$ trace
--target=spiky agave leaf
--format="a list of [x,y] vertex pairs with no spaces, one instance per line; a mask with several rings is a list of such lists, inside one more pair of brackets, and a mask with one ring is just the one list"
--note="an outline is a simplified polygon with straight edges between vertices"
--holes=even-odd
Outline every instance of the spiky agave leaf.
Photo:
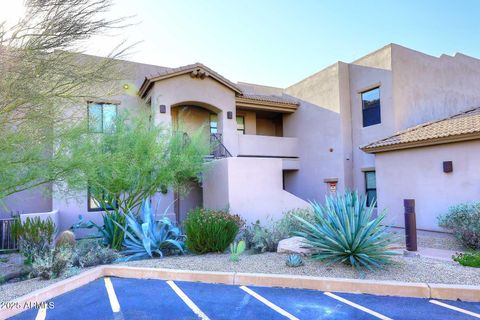
[[318,222],[314,224],[310,223],[299,217],[295,217],[301,222],[302,228],[296,235],[306,238],[305,244],[312,252],[312,258],[317,260],[326,261],[330,264],[340,262],[348,264],[356,268],[380,268],[389,262],[389,256],[396,254],[388,250],[388,245],[392,243],[393,239],[387,228],[382,224],[385,217],[383,213],[372,219],[374,206],[366,207],[366,197],[359,196],[357,192],[348,192],[342,195],[328,196],[323,206],[315,202],[311,203]]
[[152,257],[156,254],[161,257],[174,252],[183,253],[184,249],[183,235],[181,235],[180,229],[174,226],[169,219],[165,216],[161,219],[156,221],[153,216],[147,199],[142,206],[139,218],[137,218],[131,213],[126,214],[126,227],[116,224],[125,232],[123,244],[126,249],[122,252],[127,256],[119,261],[127,261]]

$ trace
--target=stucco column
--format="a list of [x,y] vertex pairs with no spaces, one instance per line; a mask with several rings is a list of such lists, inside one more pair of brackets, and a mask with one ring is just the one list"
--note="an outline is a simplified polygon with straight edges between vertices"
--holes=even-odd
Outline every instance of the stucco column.
[[[223,139],[223,143],[230,153],[235,157],[238,155],[238,137],[235,112],[234,108],[230,108],[232,109],[223,111],[218,114],[219,130],[222,134]],[[228,111],[232,111],[232,119],[228,119]]]

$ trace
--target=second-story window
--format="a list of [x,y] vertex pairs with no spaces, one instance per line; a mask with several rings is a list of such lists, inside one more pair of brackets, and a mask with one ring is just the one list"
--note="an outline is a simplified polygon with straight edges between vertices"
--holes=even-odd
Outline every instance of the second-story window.
[[380,94],[380,88],[378,87],[361,93],[362,103],[362,107],[363,127],[365,127],[381,123],[381,117]]
[[245,134],[245,117],[243,116],[238,116],[236,117],[237,127],[237,132],[242,132],[240,133]]
[[112,132],[115,127],[115,122],[117,115],[117,105],[113,104],[103,103],[88,103],[88,123],[90,132],[97,133],[105,133]]

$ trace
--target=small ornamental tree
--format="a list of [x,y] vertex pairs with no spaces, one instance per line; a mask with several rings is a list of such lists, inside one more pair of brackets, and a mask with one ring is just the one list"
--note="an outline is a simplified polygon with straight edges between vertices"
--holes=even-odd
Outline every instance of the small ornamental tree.
[[119,93],[122,89],[119,79],[123,79],[126,71],[120,68],[115,58],[122,56],[126,48],[111,48],[111,54],[104,58],[81,55],[82,49],[92,37],[106,34],[124,26],[125,19],[108,19],[105,14],[112,5],[112,0],[25,0],[25,15],[16,23],[11,26],[0,20],[0,163],[0,200],[6,196],[69,176],[82,158],[77,158],[73,164],[65,151],[71,142],[79,139],[84,132],[85,127],[81,115],[72,113],[72,106],[84,105],[86,99],[105,98]]
[[172,187],[178,190],[185,190],[187,183],[193,179],[199,179],[204,169],[204,156],[209,153],[209,146],[202,138],[201,130],[194,134],[189,136],[180,131],[172,131],[168,127],[152,125],[147,114],[141,114],[134,116],[120,114],[115,124],[115,128],[110,133],[94,134],[88,134],[80,141],[72,146],[70,152],[73,160],[78,153],[80,158],[85,159],[85,153],[91,156],[77,169],[77,174],[65,179],[65,186],[71,190],[88,188],[91,196],[106,208],[115,208],[119,212],[136,214],[144,200],[151,197],[156,193],[167,188]]

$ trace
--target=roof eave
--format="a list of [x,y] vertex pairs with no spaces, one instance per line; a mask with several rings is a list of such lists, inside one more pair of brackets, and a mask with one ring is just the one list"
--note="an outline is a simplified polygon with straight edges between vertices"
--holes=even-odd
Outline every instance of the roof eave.
[[480,139],[480,132],[473,132],[473,133],[457,135],[453,136],[443,137],[432,139],[411,142],[395,144],[383,146],[373,147],[365,146],[359,148],[364,152],[372,154],[393,151],[415,148],[432,146],[451,143],[468,141]]
[[273,111],[285,113],[291,113],[295,112],[298,108],[298,104],[290,103],[286,103],[270,101],[266,101],[253,99],[242,97],[236,97],[236,106],[247,109]]
[[187,69],[174,72],[151,78],[145,78],[145,79],[140,88],[139,93],[140,97],[144,98],[150,89],[151,85],[155,82],[179,76],[190,73],[197,68],[202,68],[206,69],[209,73],[208,77],[214,80],[227,87],[233,91],[237,94],[242,94],[241,89],[235,86],[216,75],[216,72],[204,66],[196,65]]

